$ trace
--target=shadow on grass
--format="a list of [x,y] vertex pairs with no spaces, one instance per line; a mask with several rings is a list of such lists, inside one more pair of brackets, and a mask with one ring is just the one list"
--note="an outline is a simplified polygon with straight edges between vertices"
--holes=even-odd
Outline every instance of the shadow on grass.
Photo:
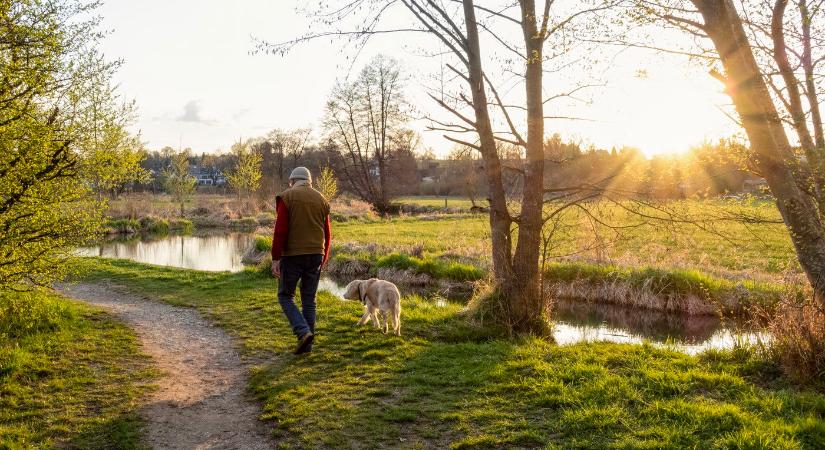
[[106,449],[141,450],[149,448],[141,443],[144,422],[137,413],[127,413],[119,416],[109,418],[84,429],[67,443],[67,448],[88,449]]

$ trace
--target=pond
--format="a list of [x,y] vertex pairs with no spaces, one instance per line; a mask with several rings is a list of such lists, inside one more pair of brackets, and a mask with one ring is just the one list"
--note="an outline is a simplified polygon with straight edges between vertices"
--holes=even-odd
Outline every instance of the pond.
[[84,256],[96,256],[108,258],[125,259],[150,264],[208,271],[221,271],[240,272],[244,267],[241,261],[243,255],[253,244],[253,235],[246,233],[225,233],[223,234],[189,235],[168,235],[164,236],[146,235],[137,235],[106,241],[96,247],[82,248],[79,253]]
[[[557,304],[553,312],[555,341],[560,345],[582,342],[608,341],[622,343],[640,343],[647,342],[693,354],[709,349],[730,348],[737,344],[765,342],[769,337],[766,333],[752,330],[742,324],[707,316],[693,316],[645,310],[606,304],[586,304],[561,300]],[[80,253],[85,256],[125,259],[151,264],[209,271],[226,271],[237,272],[243,270],[242,257],[254,244],[253,236],[244,232],[185,236],[175,235],[159,237],[146,236],[108,241],[96,247],[81,249]],[[323,276],[319,288],[341,297],[346,282]],[[436,304],[443,305],[445,300],[439,299]],[[405,286],[399,286],[403,293]]]

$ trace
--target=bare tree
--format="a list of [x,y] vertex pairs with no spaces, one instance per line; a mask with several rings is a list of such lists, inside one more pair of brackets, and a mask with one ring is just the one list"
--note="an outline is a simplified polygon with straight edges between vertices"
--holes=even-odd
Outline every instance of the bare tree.
[[271,178],[271,188],[273,192],[278,192],[286,186],[284,178],[286,169],[285,164],[286,158],[291,157],[293,169],[304,153],[311,134],[311,128],[298,128],[291,130],[276,129],[269,132],[262,142],[266,147],[262,153],[265,175]]
[[792,3],[793,15],[787,15],[788,0],[741,2],[739,10],[733,0],[688,0],[682,1],[639,1],[644,13],[695,36],[702,52],[698,55],[721,66],[710,72],[724,84],[750,142],[751,150],[748,161],[751,170],[765,178],[792,239],[798,259],[821,305],[825,302],[825,140],[820,110],[823,74],[818,67],[825,59],[822,1],[800,0]]
[[[534,0],[499,2],[489,7],[478,5],[472,0],[433,1],[427,0],[404,0],[389,2],[375,1],[351,1],[344,5],[322,5],[318,14],[320,24],[336,24],[319,33],[313,33],[279,45],[262,47],[275,52],[284,52],[297,43],[320,37],[345,36],[364,41],[373,36],[394,32],[422,32],[434,37],[451,61],[445,65],[454,80],[460,87],[458,92],[431,95],[434,101],[452,115],[452,119],[442,120],[432,117],[432,130],[444,131],[446,139],[478,150],[483,161],[489,198],[494,281],[503,298],[501,319],[514,331],[544,333],[547,329],[545,300],[542,296],[539,263],[542,229],[547,218],[544,213],[544,154],[545,120],[556,117],[544,113],[547,103],[573,91],[555,95],[545,95],[543,76],[548,69],[561,70],[577,63],[564,58],[577,40],[576,31],[583,23],[592,32],[596,23],[594,16],[617,2],[593,0],[578,2],[572,10],[556,9],[554,0],[545,0],[539,9]],[[523,150],[525,157],[520,167],[512,168],[521,175],[521,196],[515,208],[509,209],[503,175],[503,164],[498,152],[498,143],[512,144]],[[524,89],[520,101],[504,99],[484,65],[483,46],[492,54],[498,52],[505,54],[498,62],[494,73],[504,72],[511,77],[513,86]],[[412,19],[412,26],[382,29],[382,20],[394,6],[403,7]],[[374,12],[358,21],[361,25],[352,30],[337,28],[344,17],[366,9]],[[565,198],[575,197],[569,192]]]
[[337,160],[341,172],[345,175],[348,186],[362,199],[368,202],[380,213],[388,212],[390,205],[389,169],[388,164],[397,146],[408,144],[404,139],[404,126],[408,120],[406,99],[403,94],[404,83],[396,60],[379,55],[368,63],[353,82],[341,82],[336,85],[326,108],[325,128],[330,138],[343,153]]

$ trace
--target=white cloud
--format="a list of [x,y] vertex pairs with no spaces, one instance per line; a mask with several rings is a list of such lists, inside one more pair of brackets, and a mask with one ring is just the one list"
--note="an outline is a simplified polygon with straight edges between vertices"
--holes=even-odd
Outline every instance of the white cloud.
[[205,118],[202,114],[202,107],[199,101],[195,100],[190,100],[183,106],[183,114],[177,117],[175,121],[197,123],[208,125],[212,125],[217,124],[215,120]]

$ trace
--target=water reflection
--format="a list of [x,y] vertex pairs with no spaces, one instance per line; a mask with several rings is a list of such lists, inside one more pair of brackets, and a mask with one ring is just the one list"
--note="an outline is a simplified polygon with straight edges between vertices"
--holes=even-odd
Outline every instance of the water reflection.
[[79,253],[84,256],[96,256],[108,258],[127,259],[144,263],[208,271],[226,271],[237,272],[243,270],[242,256],[253,244],[252,236],[244,233],[231,233],[220,235],[190,236],[171,235],[155,240],[141,239],[125,241],[114,241],[103,243],[96,247],[81,249]]
[[606,341],[620,343],[635,343],[650,342],[656,345],[673,348],[691,354],[698,353],[708,349],[719,349],[730,348],[740,344],[754,344],[767,341],[770,337],[765,333],[754,330],[745,323],[731,320],[722,321],[720,318],[711,316],[695,316],[654,311],[609,304],[591,304],[561,300],[556,305],[554,312],[555,325],[554,334],[557,343],[561,345],[583,342]]
[[[556,342],[560,345],[568,345],[583,342],[608,342],[638,344],[649,342],[657,346],[671,348],[690,354],[696,354],[709,349],[727,349],[742,344],[755,344],[768,341],[770,336],[766,333],[750,329],[747,324],[729,320],[725,321],[713,316],[694,316],[647,310],[608,304],[592,304],[561,300],[555,306],[553,313],[554,323],[553,334]],[[329,277],[323,277],[319,285],[319,289],[328,291],[341,298],[345,284]],[[447,305],[446,299],[437,295],[432,297],[436,305],[442,307]]]
[[319,282],[318,290],[323,290],[329,292],[334,295],[338,297],[343,298],[345,291],[346,284],[342,282],[338,282],[330,277],[322,276]]

